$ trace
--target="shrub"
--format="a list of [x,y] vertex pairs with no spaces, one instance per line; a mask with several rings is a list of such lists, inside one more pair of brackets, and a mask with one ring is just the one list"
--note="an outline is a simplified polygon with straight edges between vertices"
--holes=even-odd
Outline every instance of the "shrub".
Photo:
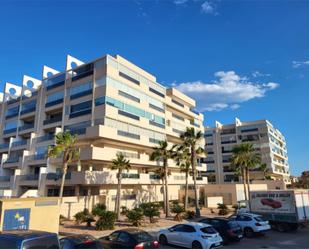
[[121,206],[120,209],[121,207],[121,212],[120,210],[121,215],[126,215],[128,211],[127,207],[125,206]]
[[106,211],[106,205],[104,204],[99,204],[101,203],[97,204],[96,204],[92,211],[92,214],[96,216],[100,216],[101,213],[105,211]]
[[150,223],[154,223],[155,222],[154,217],[156,217],[160,216],[159,205],[160,204],[154,203],[142,203],[140,206],[141,210],[142,208],[143,214],[147,217],[149,217]]
[[193,211],[187,210],[189,211],[186,211],[185,215],[185,219],[193,219],[195,216],[195,212]]
[[217,206],[218,204],[219,213],[217,214],[222,215],[227,215],[229,212],[228,207],[224,204],[218,203]]
[[171,212],[176,214],[174,218],[175,221],[180,221],[182,220],[181,213],[183,213],[185,211],[183,206],[182,206],[178,204],[174,204],[171,209]]
[[84,210],[75,214],[74,217],[77,224],[85,223],[86,221],[87,225],[87,226],[91,226],[91,222],[95,221],[94,220],[94,219],[93,215],[90,214],[88,209],[85,208]]
[[117,216],[118,215],[114,212],[110,211],[102,211],[100,214],[99,219],[96,223],[96,229],[99,230],[110,230],[114,229],[114,224],[116,220]]
[[143,218],[143,213],[142,209],[138,208],[134,208],[134,209],[128,211],[126,215],[128,219],[132,224],[134,226],[138,226],[140,225]]

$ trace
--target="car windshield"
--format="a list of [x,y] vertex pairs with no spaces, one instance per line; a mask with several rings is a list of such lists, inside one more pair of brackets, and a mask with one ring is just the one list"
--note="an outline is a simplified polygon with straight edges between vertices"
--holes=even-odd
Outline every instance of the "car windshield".
[[200,229],[203,233],[208,234],[216,234],[217,232],[214,228],[209,226],[210,227],[204,227]]
[[146,241],[149,241],[153,239],[147,232],[137,232],[139,233],[134,233],[133,236],[137,241],[138,243]]
[[253,218],[255,219],[255,220],[259,222],[264,222],[265,221],[261,216],[257,216]]
[[0,249],[17,249],[17,242],[13,240],[5,238],[0,238]]

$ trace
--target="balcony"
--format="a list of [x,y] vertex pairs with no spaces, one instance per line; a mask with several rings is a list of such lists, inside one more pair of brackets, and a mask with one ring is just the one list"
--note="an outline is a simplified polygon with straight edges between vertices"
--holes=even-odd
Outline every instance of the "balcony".
[[24,131],[29,129],[33,129],[34,127],[34,123],[30,123],[32,124],[25,124],[21,126],[17,129],[19,129],[19,132]]
[[18,176],[19,181],[19,185],[34,186],[38,186],[39,176],[40,175],[34,175],[28,174],[30,175],[22,175]]
[[92,94],[92,89],[88,90],[81,92],[71,95],[70,96],[70,100],[71,100],[82,97]]
[[43,125],[46,125],[58,122],[61,122],[62,120],[62,116],[58,116],[54,117],[47,119],[43,121]]
[[70,113],[69,117],[70,119],[73,118],[85,115],[91,114],[91,111],[93,110],[89,109],[85,109],[87,110],[82,110],[77,112],[71,113]]
[[8,119],[18,116],[18,112],[14,112],[16,113],[12,113],[6,114],[5,119]]
[[234,140],[229,140],[227,141],[221,141],[221,144],[226,144],[235,143],[238,141]]
[[9,146],[9,143],[2,143],[4,144],[0,144],[0,150],[8,150]]
[[191,120],[190,123],[192,125],[198,128],[200,128],[200,125]]
[[53,106],[58,104],[63,103],[63,97],[62,99],[58,99],[53,101],[48,102],[45,104],[45,108]]
[[88,64],[72,70],[73,78],[72,76],[72,81],[75,81],[88,76],[93,75],[93,70],[94,66],[91,62],[91,64]]
[[3,133],[4,135],[14,133],[17,131],[17,128],[13,128],[9,129],[3,130]]
[[0,189],[10,189],[12,188],[11,183],[11,176],[0,176]]
[[33,107],[25,109],[20,112],[20,115],[24,115],[25,114],[34,112],[36,109],[36,107]]
[[55,137],[55,135],[53,134],[46,134],[42,136],[36,138],[36,142],[39,143],[53,140]]
[[19,168],[21,165],[21,161],[22,163],[21,157],[17,156],[11,156],[6,159],[4,159],[3,166],[3,168]]
[[24,95],[22,96],[22,100],[30,99],[31,98],[38,95],[38,91],[34,91],[30,93],[32,94],[30,96]]
[[61,74],[60,74],[56,76],[45,80],[45,83],[47,91],[55,88],[64,85],[65,81],[65,75],[67,74],[63,73]]

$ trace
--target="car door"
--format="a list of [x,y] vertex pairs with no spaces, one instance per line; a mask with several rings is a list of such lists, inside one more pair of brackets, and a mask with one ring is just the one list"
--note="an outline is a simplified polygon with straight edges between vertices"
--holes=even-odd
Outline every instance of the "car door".
[[239,226],[243,229],[246,227],[250,227],[253,225],[249,223],[251,223],[251,218],[245,215],[240,215],[242,214],[236,216],[236,219],[235,219]]
[[166,233],[168,242],[174,245],[180,245],[178,244],[182,242],[179,242],[179,238],[181,235],[183,229],[183,225],[181,224],[177,225],[176,225],[170,228],[168,233],[167,234]]
[[181,243],[181,246],[189,248],[193,247],[192,246],[192,242],[195,240],[196,232],[195,228],[191,225],[184,224],[182,228],[182,231],[180,239]]

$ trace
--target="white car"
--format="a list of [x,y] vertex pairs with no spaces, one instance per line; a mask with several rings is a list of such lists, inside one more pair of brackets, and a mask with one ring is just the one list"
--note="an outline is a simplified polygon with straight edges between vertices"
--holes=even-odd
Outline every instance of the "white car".
[[188,248],[197,249],[205,249],[216,248],[222,246],[223,241],[221,237],[217,231],[210,225],[201,223],[190,222],[192,223],[179,224],[172,227],[168,229],[161,230],[158,234],[158,239],[160,244],[164,245],[169,244]]
[[230,220],[232,220],[236,222],[242,228],[243,232],[246,237],[253,237],[255,233],[263,233],[271,228],[269,224],[269,222],[264,220],[261,215],[259,215],[251,213],[240,213],[235,216],[230,217]]

